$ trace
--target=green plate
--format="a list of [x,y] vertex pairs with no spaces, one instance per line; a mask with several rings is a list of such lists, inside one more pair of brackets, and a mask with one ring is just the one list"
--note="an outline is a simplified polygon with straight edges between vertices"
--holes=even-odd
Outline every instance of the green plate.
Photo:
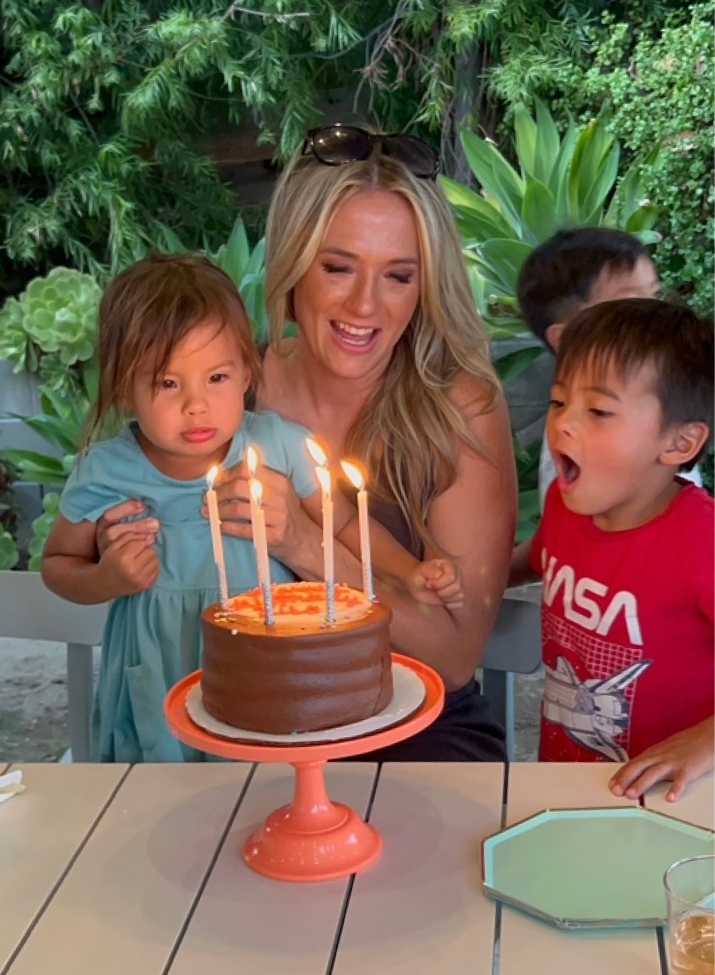
[[601,809],[546,810],[485,839],[482,845],[482,877],[485,893],[562,928],[647,926],[662,925],[665,915],[664,871],[681,858],[715,853],[714,832],[640,807],[613,807]]

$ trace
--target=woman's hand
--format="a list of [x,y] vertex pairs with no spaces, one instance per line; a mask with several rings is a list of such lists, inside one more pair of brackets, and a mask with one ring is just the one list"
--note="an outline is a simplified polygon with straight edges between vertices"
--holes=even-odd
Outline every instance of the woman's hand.
[[160,524],[156,518],[148,517],[129,522],[122,520],[142,514],[146,510],[144,504],[137,500],[130,500],[110,508],[101,516],[96,525],[96,544],[98,553],[101,558],[111,544],[115,543],[125,536],[130,536],[135,540],[143,543],[143,547],[150,547],[155,543]]
[[[272,556],[295,570],[306,534],[314,524],[303,508],[301,502],[287,477],[267,467],[261,467],[257,475],[263,487],[262,505],[265,515],[268,546]],[[253,539],[250,518],[249,483],[247,467],[242,463],[226,472],[216,490],[220,507],[221,529],[224,534],[246,539]],[[205,506],[201,510],[205,518],[209,515]]]

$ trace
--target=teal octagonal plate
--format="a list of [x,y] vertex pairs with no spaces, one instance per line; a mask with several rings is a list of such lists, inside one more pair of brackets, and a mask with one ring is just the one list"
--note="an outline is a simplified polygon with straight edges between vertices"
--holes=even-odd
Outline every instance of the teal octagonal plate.
[[635,926],[652,926],[664,923],[666,904],[662,876],[671,864],[686,857],[715,853],[714,831],[688,824],[666,815],[634,806],[597,809],[546,810],[485,839],[482,844],[482,877],[485,893],[557,926],[567,928]]

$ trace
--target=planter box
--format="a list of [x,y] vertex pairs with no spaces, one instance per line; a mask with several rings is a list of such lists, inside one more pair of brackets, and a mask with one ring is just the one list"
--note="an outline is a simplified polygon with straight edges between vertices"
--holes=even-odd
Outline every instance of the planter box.
[[65,642],[67,649],[67,677],[70,745],[73,762],[89,761],[89,725],[93,692],[92,648],[100,643],[110,603],[88,606],[82,606],[67,602],[50,592],[45,586],[38,572],[0,571],[0,637],[39,641]]

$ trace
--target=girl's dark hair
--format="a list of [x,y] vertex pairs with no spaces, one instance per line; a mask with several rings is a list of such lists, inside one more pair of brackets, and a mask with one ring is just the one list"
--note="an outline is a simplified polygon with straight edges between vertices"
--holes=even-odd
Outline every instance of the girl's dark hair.
[[[694,422],[703,423],[712,432],[714,401],[715,346],[713,324],[701,318],[686,306],[658,300],[633,298],[600,303],[578,313],[567,325],[562,334],[556,361],[556,376],[560,382],[584,367],[597,376],[612,368],[625,380],[645,365],[653,366],[656,374],[654,392],[661,404],[663,428]],[[707,443],[695,458],[682,467],[686,470],[692,469],[705,451]]]
[[249,318],[238,290],[227,274],[202,256],[188,255],[176,256],[151,256],[137,263],[118,275],[105,290],[99,309],[98,326],[99,389],[91,417],[87,440],[97,435],[108,418],[121,418],[131,397],[134,376],[139,364],[151,364],[155,383],[165,371],[174,350],[193,329],[208,322],[216,323],[217,329],[229,329],[238,341],[244,363],[249,370],[252,386],[257,381],[260,371],[260,359],[253,340]]

